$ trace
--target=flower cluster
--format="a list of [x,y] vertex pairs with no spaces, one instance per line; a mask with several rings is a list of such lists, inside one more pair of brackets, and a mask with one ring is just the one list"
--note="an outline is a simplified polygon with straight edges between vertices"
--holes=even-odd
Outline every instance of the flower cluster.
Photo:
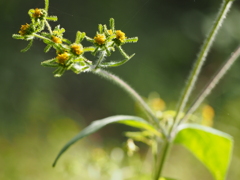
[[[139,41],[137,37],[131,38],[127,38],[124,32],[120,30],[115,30],[115,25],[113,17],[110,20],[110,28],[108,29],[106,25],[99,24],[98,31],[95,36],[96,37],[91,38],[85,35],[86,33],[78,31],[76,34],[76,38],[74,42],[72,42],[63,36],[65,29],[60,27],[60,25],[56,26],[53,30],[48,21],[57,21],[57,16],[48,16],[48,0],[45,0],[45,9],[30,9],[28,13],[32,22],[29,24],[22,25],[20,29],[19,34],[14,34],[13,38],[25,40],[30,41],[28,45],[22,52],[26,52],[32,46],[33,40],[37,38],[42,40],[47,45],[43,52],[48,52],[52,48],[56,50],[56,57],[49,60],[43,61],[41,64],[44,66],[57,68],[54,72],[54,77],[61,77],[66,70],[71,70],[75,73],[78,74],[82,72],[92,71],[101,68],[114,67],[119,66],[125,63],[131,59],[135,55],[128,56],[121,47],[126,43],[135,42]],[[125,59],[117,62],[113,61],[104,62],[106,58],[105,57],[111,55],[111,52],[115,51],[115,48],[117,48]],[[83,54],[90,51],[93,56],[97,56],[99,58],[93,62],[87,59]],[[82,42],[84,39],[92,43],[92,46],[88,47],[83,47]],[[46,33],[45,28],[47,31]]]

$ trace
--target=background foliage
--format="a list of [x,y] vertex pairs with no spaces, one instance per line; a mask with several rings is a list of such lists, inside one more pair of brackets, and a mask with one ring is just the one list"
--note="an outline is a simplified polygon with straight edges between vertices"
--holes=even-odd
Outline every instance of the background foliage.
[[[59,163],[55,170],[50,167],[55,156],[64,143],[87,124],[96,119],[118,114],[135,114],[135,106],[131,99],[122,91],[108,82],[91,74],[82,74],[78,76],[72,73],[67,73],[61,78],[54,78],[51,73],[52,69],[40,67],[40,61],[53,57],[54,53],[43,54],[43,43],[36,43],[31,50],[26,53],[18,52],[27,45],[25,41],[16,41],[10,36],[19,31],[20,25],[30,21],[27,13],[30,8],[44,7],[44,2],[40,0],[31,1],[1,0],[0,5],[1,9],[0,14],[1,29],[0,54],[1,59],[0,78],[0,168],[3,173],[0,174],[0,179],[20,180],[33,179],[65,179],[70,178],[97,179],[100,171],[103,179],[120,178],[122,172],[130,172],[129,179],[135,170],[123,169],[133,163],[138,170],[139,162],[145,159],[145,148],[141,149],[142,156],[135,155],[127,163],[124,155],[123,160],[114,160],[114,155],[110,156],[115,147],[123,147],[122,142],[125,140],[122,135],[126,127],[122,125],[111,125],[72,148]],[[139,36],[139,42],[130,48],[126,44],[125,49],[127,53],[136,52],[135,56],[129,63],[116,69],[112,68],[113,73],[117,74],[133,86],[142,95],[147,97],[150,92],[157,91],[167,104],[167,109],[173,109],[199,48],[209,28],[220,5],[220,1],[194,0],[179,1],[175,0],[164,1],[148,0],[124,0],[80,1],[72,0],[68,2],[51,0],[49,11],[50,15],[57,15],[59,19],[58,23],[66,29],[65,37],[74,40],[76,31],[84,31],[91,36],[95,34],[98,23],[107,24],[110,17],[114,17],[117,29],[123,29],[127,36]],[[235,145],[232,161],[227,179],[235,179],[240,176],[238,169],[240,162],[240,122],[239,118],[240,94],[240,77],[239,70],[240,62],[237,62],[209,97],[206,102],[215,109],[215,115],[214,127],[233,136],[235,140]],[[221,64],[240,43],[240,2],[236,1],[215,42],[198,84],[195,90],[195,94],[201,90],[205,83]],[[197,179],[212,180],[210,173],[189,153],[181,147],[174,147],[164,172],[186,180]],[[114,178],[107,174],[110,172],[117,174]],[[111,58],[119,59],[121,55],[117,54]],[[100,163],[96,163],[100,156],[104,159]],[[111,168],[107,167],[105,162],[111,162]],[[107,172],[101,172],[104,168]],[[118,148],[118,153],[122,152]],[[99,157],[94,157],[97,153]],[[106,147],[103,151],[102,146]]]

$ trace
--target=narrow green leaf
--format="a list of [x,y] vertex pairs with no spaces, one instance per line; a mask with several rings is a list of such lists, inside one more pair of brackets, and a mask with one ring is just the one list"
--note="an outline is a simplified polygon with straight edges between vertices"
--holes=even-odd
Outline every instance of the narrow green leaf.
[[46,53],[51,49],[52,45],[48,44],[44,49],[45,54]]
[[56,62],[56,58],[54,58],[52,59],[41,62],[41,65],[47,67],[57,67],[60,65],[54,62]]
[[45,8],[46,12],[48,12],[49,4],[49,0],[45,0]]
[[95,49],[96,48],[92,46],[90,47],[84,47],[83,50],[85,52],[93,52]]
[[86,35],[86,33],[84,32],[77,31],[76,36],[75,43],[79,44],[85,37]]
[[49,16],[45,18],[48,20],[51,21],[57,21],[58,20],[57,16]]
[[56,77],[61,77],[63,75],[66,70],[64,67],[59,67],[53,72],[55,78]]
[[[113,123],[120,123],[125,124],[130,126],[139,128],[144,129],[154,129],[148,122],[143,119],[139,117],[134,116],[118,115],[117,116],[113,116],[109,117],[99,120],[93,122],[88,126],[84,129],[67,143],[60,151],[55,160],[53,164],[53,168],[55,166],[58,160],[63,153],[73,144],[79,140],[97,131],[107,125]],[[152,131],[157,131],[155,130],[154,130]]]
[[133,38],[129,38],[125,40],[125,43],[136,43],[138,41],[138,37],[131,37]]
[[233,146],[233,141],[231,136],[227,134],[212,128],[195,124],[184,124],[179,126],[179,130],[174,141],[174,142],[182,145],[186,148],[198,158],[209,170],[212,174],[216,180],[225,180],[226,175],[227,171],[231,158]]
[[92,43],[94,42],[94,39],[91,38],[87,36],[85,36],[86,40]]
[[65,38],[63,38],[62,41],[68,44],[72,44],[73,43],[69,40]]
[[101,24],[98,25],[99,33],[102,34],[103,32],[103,25]]
[[29,50],[31,47],[33,43],[33,40],[30,40],[30,41],[26,48],[22,49],[21,52],[25,52]]
[[111,67],[116,67],[124,64],[130,60],[135,54],[132,55],[128,58],[121,61],[114,62],[114,61],[109,62],[105,62],[101,63],[100,67],[104,68]]
[[24,37],[18,34],[14,34],[11,36],[15,39],[24,39]]
[[114,33],[115,29],[115,22],[113,18],[110,18],[109,24],[110,22],[110,27]]

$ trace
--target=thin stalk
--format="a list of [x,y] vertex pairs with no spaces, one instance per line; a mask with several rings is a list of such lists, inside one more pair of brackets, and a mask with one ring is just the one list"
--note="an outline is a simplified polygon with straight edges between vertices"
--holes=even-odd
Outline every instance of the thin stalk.
[[102,52],[100,55],[100,56],[96,64],[95,69],[97,69],[98,68],[100,64],[103,60],[106,54],[106,52]]
[[45,37],[37,34],[35,33],[33,33],[34,36],[44,40],[51,41],[52,43],[52,40]]
[[159,179],[161,176],[163,170],[164,164],[168,156],[169,151],[172,144],[172,142],[168,140],[166,140],[165,144],[163,146],[162,153],[159,160],[159,166],[156,168],[158,168],[156,173],[155,176],[154,180],[159,180]]
[[49,0],[45,0],[45,11],[48,12],[49,4]]
[[53,34],[51,27],[48,22],[49,21],[45,20],[45,23],[51,35]]
[[226,73],[238,58],[240,55],[240,46],[232,53],[231,57],[226,61],[218,71],[212,78],[199,95],[189,109],[186,113],[184,117],[179,123],[179,124],[188,120],[189,116],[196,110],[203,101],[211,92],[213,88],[217,85],[220,80]]
[[176,112],[177,112],[175,117],[174,120],[174,124],[176,125],[178,123],[180,116],[184,109],[188,100],[195,85],[201,69],[203,65],[211,47],[218,31],[224,20],[232,4],[232,1],[227,0],[223,0],[223,2],[218,14],[215,22],[212,28],[203,45],[198,56],[196,61],[190,74],[182,95],[180,98],[179,104]]
[[115,75],[112,74],[106,71],[101,69],[96,69],[98,70],[92,71],[92,72],[113,82],[126,91],[130,96],[131,97],[140,105],[146,114],[149,118],[149,119],[156,127],[160,128],[161,132],[162,132],[164,137],[167,137],[167,134],[165,130],[159,122],[159,121],[155,116],[152,111],[137,92],[125,82],[121,79]]
[[201,48],[196,61],[190,74],[187,82],[184,89],[183,93],[180,98],[178,106],[176,111],[176,115],[174,118],[173,124],[170,129],[168,134],[169,134],[168,138],[165,139],[165,143],[166,143],[163,148],[163,153],[160,160],[158,170],[154,180],[158,180],[161,176],[164,164],[172,144],[172,140],[174,136],[173,132],[178,124],[180,118],[180,114],[182,113],[186,106],[186,104],[196,83],[197,77],[198,79],[199,74],[208,54],[210,49],[217,34],[217,33],[221,26],[232,4],[232,0],[223,0],[223,2],[220,8],[215,22],[202,47]]

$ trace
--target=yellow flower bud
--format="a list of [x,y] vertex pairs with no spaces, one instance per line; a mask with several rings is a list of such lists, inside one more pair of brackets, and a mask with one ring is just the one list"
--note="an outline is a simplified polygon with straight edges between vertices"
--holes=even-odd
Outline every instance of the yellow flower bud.
[[56,43],[61,44],[62,42],[61,38],[60,38],[56,36],[52,36],[52,41]]
[[94,38],[95,42],[96,43],[100,45],[104,44],[106,40],[106,39],[105,35],[101,34],[97,34]]
[[117,30],[116,33],[116,38],[118,39],[122,42],[124,42],[124,41],[126,38],[125,33],[120,30]]
[[66,60],[67,61],[69,58],[69,54],[66,52],[65,52],[61,54],[58,54],[56,58],[57,58],[57,62],[61,64],[64,64]]
[[42,13],[40,9],[37,8],[33,11],[35,12],[31,15],[35,18],[37,18],[41,17]]
[[30,26],[30,25],[26,23],[26,25],[21,25],[21,27],[19,33],[19,34],[23,36],[24,35],[26,34],[28,29]]
[[78,44],[73,44],[72,46],[71,44],[71,49],[74,54],[79,55],[83,53],[83,49],[82,45]]

